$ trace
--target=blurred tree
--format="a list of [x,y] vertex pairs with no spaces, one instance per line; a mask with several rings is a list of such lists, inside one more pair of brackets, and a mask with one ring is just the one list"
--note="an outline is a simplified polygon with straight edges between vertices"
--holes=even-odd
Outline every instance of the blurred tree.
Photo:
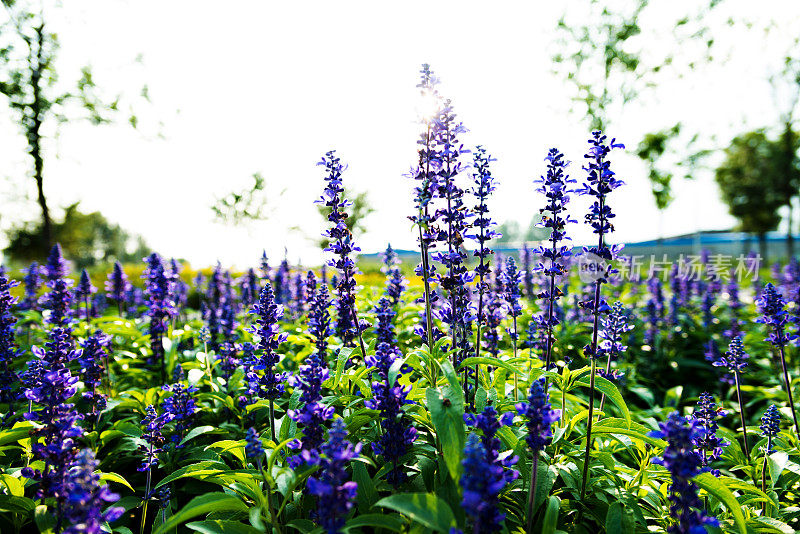
[[537,214],[533,216],[531,220],[525,227],[524,231],[519,222],[515,220],[508,220],[499,225],[496,229],[502,236],[492,241],[498,246],[521,246],[522,242],[529,243],[545,240],[549,235],[549,231],[536,225],[541,221],[541,216]]
[[[362,192],[356,193],[345,190],[343,197],[349,200],[353,204],[345,211],[348,211],[348,216],[345,222],[346,225],[356,239],[368,229],[365,219],[376,210],[370,204],[367,192]],[[331,212],[330,208],[318,203],[317,208],[319,212],[326,221]],[[327,238],[314,239],[322,248],[326,248],[330,242]]]
[[[152,252],[140,236],[133,236],[117,225],[111,223],[99,212],[83,213],[78,208],[78,202],[65,208],[64,221],[52,223],[53,241],[60,243],[66,257],[74,261],[77,268],[87,267],[100,263],[107,263],[117,260],[123,263],[140,261]],[[4,251],[12,260],[20,262],[41,261],[44,257],[36,253],[43,247],[43,233],[40,224],[35,226],[25,225],[12,229],[9,235],[10,243]]]
[[776,229],[781,219],[778,211],[785,201],[779,186],[784,179],[776,154],[781,150],[780,142],[770,141],[764,131],[754,131],[739,136],[733,139],[729,147],[724,150],[725,159],[716,170],[715,177],[721,191],[723,201],[728,205],[730,214],[738,219],[740,230],[757,234],[761,257],[767,262],[766,233]]
[[[215,218],[218,222],[234,226],[267,219],[268,203],[265,180],[260,173],[253,173],[253,183],[250,187],[237,191],[232,192],[221,198],[217,199],[211,208]],[[282,196],[285,190],[278,192],[278,197]]]
[[795,125],[795,116],[800,98],[800,38],[796,38],[793,42],[789,51],[783,59],[782,69],[770,78],[773,94],[773,99],[779,109],[780,121],[782,128],[778,141],[774,145],[774,156],[779,180],[776,187],[783,200],[783,204],[787,210],[788,227],[787,232],[787,256],[791,258],[794,254],[794,238],[793,234],[794,214],[793,200],[800,192],[800,162],[797,155],[800,144]]
[[[566,82],[572,93],[573,109],[588,119],[591,129],[607,130],[612,117],[620,117],[625,107],[661,81],[667,73],[679,79],[702,62],[710,60],[714,40],[706,23],[708,15],[722,0],[708,0],[690,4],[692,12],[675,10],[677,17],[670,21],[663,21],[663,9],[657,17],[649,16],[650,0],[625,0],[611,4],[597,0],[588,0],[582,9],[571,9],[558,22],[558,37],[555,43],[556,53],[552,56],[554,72]],[[665,155],[674,155],[692,151],[687,145],[671,146],[671,142],[682,132],[678,125],[645,135],[636,152],[647,165],[655,202],[659,210],[665,209],[672,200],[671,181],[674,173],[666,169]],[[673,165],[692,165],[682,159],[693,160],[694,154],[677,157]],[[658,20],[659,28],[647,27],[643,35],[642,23],[648,20]],[[653,2],[653,11],[660,8]],[[652,42],[659,42],[660,46],[654,47]],[[661,55],[655,50],[665,50]]]
[[9,107],[16,118],[27,143],[27,152],[31,159],[31,174],[36,184],[37,201],[41,210],[41,224],[34,227],[43,234],[31,244],[42,248],[34,252],[37,257],[42,257],[53,242],[54,233],[52,220],[46,197],[44,183],[44,161],[43,132],[50,129],[49,123],[57,124],[75,120],[88,120],[93,124],[108,124],[118,109],[118,98],[111,102],[105,102],[98,96],[91,69],[85,66],[75,84],[67,88],[58,85],[59,76],[56,70],[55,61],[59,47],[57,36],[47,29],[44,13],[44,6],[21,0],[0,0],[6,12],[8,20],[0,26],[0,93],[6,97]]

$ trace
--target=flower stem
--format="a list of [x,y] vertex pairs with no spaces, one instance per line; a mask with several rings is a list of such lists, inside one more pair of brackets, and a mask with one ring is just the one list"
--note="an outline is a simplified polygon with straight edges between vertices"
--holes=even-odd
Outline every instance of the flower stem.
[[740,417],[743,435],[743,447],[745,455],[749,463],[750,457],[746,424],[746,420],[744,412],[744,406],[742,398],[739,373],[738,368],[734,373],[737,392],[737,399],[739,406]]

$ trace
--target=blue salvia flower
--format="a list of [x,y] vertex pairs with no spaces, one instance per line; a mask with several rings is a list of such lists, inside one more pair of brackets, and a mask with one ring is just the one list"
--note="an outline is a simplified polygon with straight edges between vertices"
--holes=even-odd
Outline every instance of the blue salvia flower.
[[470,433],[464,451],[464,457],[462,464],[464,471],[460,481],[463,492],[462,506],[470,521],[474,533],[489,533],[501,531],[505,514],[500,511],[500,495],[509,483],[517,478],[518,472],[512,469],[505,468],[515,462],[511,461],[502,462],[491,459],[495,451],[489,451],[476,434]]
[[508,309],[502,296],[503,295],[491,289],[487,295],[486,307],[484,313],[484,319],[486,328],[484,337],[485,348],[493,357],[497,358],[500,350],[499,343],[501,338],[500,327],[508,312]]
[[593,420],[595,385],[595,361],[598,357],[598,318],[610,309],[606,302],[601,298],[602,283],[607,283],[610,276],[618,272],[613,267],[612,261],[617,257],[619,246],[607,246],[606,237],[615,230],[611,221],[615,216],[607,202],[609,193],[623,184],[611,169],[608,155],[613,148],[625,148],[613,139],[607,144],[606,137],[599,131],[594,131],[592,137],[589,141],[590,147],[584,157],[589,162],[583,168],[587,175],[580,193],[594,198],[593,202],[584,218],[586,222],[597,236],[597,245],[583,248],[584,255],[593,267],[594,291],[593,297],[580,303],[580,307],[592,313],[594,326],[591,341],[583,350],[585,356],[592,359],[587,424],[587,435],[580,495],[580,500],[584,499],[589,476],[590,452],[592,443],[591,432]]
[[734,376],[728,372],[723,363],[721,364],[723,357],[717,342],[714,338],[710,338],[708,342],[704,344],[704,357],[706,361],[710,362],[712,366],[720,368],[719,379],[722,383],[733,385],[734,383]]
[[261,255],[259,267],[261,272],[261,278],[263,281],[267,281],[271,280],[271,269],[267,255],[265,249]]
[[794,340],[795,336],[786,332],[786,326],[789,321],[789,317],[785,309],[785,302],[772,283],[767,283],[760,297],[755,301],[762,316],[756,321],[767,325],[769,332],[768,339],[773,346],[777,348],[783,347],[789,342]]
[[694,441],[698,434],[697,422],[689,420],[674,411],[665,422],[659,424],[659,430],[651,432],[651,436],[666,440],[668,444],[663,453],[663,458],[654,458],[653,463],[662,465],[671,473],[672,481],[670,488],[670,515],[675,522],[666,529],[671,534],[700,534],[706,532],[707,527],[719,527],[718,519],[706,515],[702,509],[702,502],[698,496],[698,488],[692,481],[693,477],[701,473],[703,469],[702,458],[694,448]]
[[306,312],[306,297],[305,280],[302,271],[298,271],[293,278],[293,292],[292,305],[295,317],[300,317]]
[[32,439],[31,450],[34,459],[44,461],[44,467],[41,471],[27,468],[23,471],[23,476],[39,481],[38,496],[43,497],[56,497],[59,502],[59,511],[63,509],[64,486],[66,474],[77,451],[74,441],[84,434],[78,423],[83,417],[69,401],[75,394],[78,378],[71,375],[67,365],[81,354],[80,350],[74,350],[70,332],[61,326],[54,326],[49,333],[49,339],[44,348],[32,347],[34,358],[29,362],[27,371],[21,379],[25,387],[24,396],[30,403],[31,410],[25,414],[25,419],[37,422],[37,428],[31,432]]
[[[171,281],[170,290],[171,299],[177,309],[182,308],[186,303],[188,297],[189,287],[181,278],[180,274],[183,269],[182,265],[177,260],[173,258],[170,262],[168,275]],[[174,315],[178,314],[176,309],[176,311]]]
[[[193,417],[197,410],[196,403],[193,394],[198,391],[196,387],[192,386],[187,386],[179,382],[163,386],[162,390],[173,393],[162,401],[162,406],[163,412],[162,419],[164,425],[175,421],[175,430],[170,439],[177,448],[181,448],[180,443],[186,435],[188,430],[193,427]],[[175,368],[182,369],[180,365]]]
[[34,261],[25,272],[24,280],[25,292],[24,298],[20,306],[21,309],[26,310],[34,310],[38,308],[38,300],[37,295],[39,290],[42,285],[42,269],[37,262]]
[[91,450],[85,449],[78,453],[73,464],[69,469],[64,487],[64,500],[63,517],[59,517],[59,522],[64,529],[61,534],[100,534],[105,531],[104,526],[106,522],[112,522],[120,518],[126,509],[119,507],[106,507],[110,503],[114,503],[119,499],[119,495],[112,493],[107,484],[103,484],[96,470],[99,464]]
[[785,309],[785,303],[783,299],[771,283],[767,283],[761,295],[756,301],[759,310],[762,316],[755,320],[768,326],[769,332],[768,340],[778,350],[784,378],[784,388],[788,398],[797,437],[800,438],[800,425],[795,411],[790,377],[786,366],[785,345],[789,342],[794,340],[798,336],[786,333],[786,325],[788,321],[788,315]]
[[526,441],[535,457],[552,441],[552,425],[560,419],[560,410],[552,410],[549,400],[549,395],[546,390],[545,380],[541,378],[532,382],[527,403],[523,402],[516,405],[517,413],[524,418],[527,431]]
[[290,384],[301,389],[300,406],[297,410],[289,410],[288,415],[297,422],[302,431],[302,437],[290,442],[289,448],[298,452],[297,456],[289,458],[289,463],[294,469],[305,463],[313,463],[318,455],[318,449],[322,445],[324,437],[324,423],[332,418],[334,414],[334,407],[322,404],[322,383],[329,378],[329,371],[319,352],[314,352],[306,358],[305,364],[301,366],[298,375],[290,378]]
[[444,272],[439,279],[440,287],[447,292],[448,299],[440,315],[445,323],[449,324],[455,365],[470,352],[471,325],[474,315],[470,308],[470,300],[467,286],[475,276],[465,267],[466,255],[463,245],[466,233],[470,226],[469,219],[472,215],[464,202],[464,191],[456,182],[464,167],[460,158],[462,154],[468,153],[458,139],[459,135],[467,131],[454,112],[451,102],[447,100],[440,109],[434,124],[434,137],[440,159],[437,196],[442,200],[443,206],[436,211],[436,215],[441,221],[444,227],[437,238],[442,244],[441,250],[433,254],[433,258],[443,264]]
[[749,357],[746,353],[740,336],[732,338],[729,346],[729,350],[714,363],[714,365],[724,367],[731,373],[740,373],[744,371],[748,365],[747,360]]
[[[697,431],[693,438],[693,442],[701,457],[702,467],[706,468],[721,456],[722,448],[729,444],[717,436],[718,424],[717,419],[726,415],[725,411],[717,406],[712,396],[704,391],[700,396],[692,417],[696,423],[695,427]],[[719,470],[711,470],[715,476],[719,476]]]
[[360,454],[361,443],[354,445],[347,440],[346,426],[343,419],[335,419],[329,432],[329,438],[320,448],[320,454],[308,462],[321,468],[308,478],[307,487],[310,494],[317,497],[317,510],[314,518],[317,524],[322,527],[325,532],[332,534],[339,533],[346,522],[348,513],[353,507],[357,492],[357,483],[349,480],[346,468],[349,463]]
[[289,288],[291,269],[287,259],[285,256],[275,271],[273,282],[273,289],[276,302],[280,304],[288,304],[290,300],[290,292]]
[[773,452],[772,447],[772,439],[776,437],[780,432],[780,427],[781,417],[780,412],[776,405],[770,405],[761,418],[760,428],[763,436],[768,438],[768,445],[766,449],[766,454],[770,454]]
[[603,329],[599,332],[600,342],[598,348],[598,353],[599,357],[606,356],[607,360],[605,369],[599,371],[599,375],[610,380],[618,378],[619,374],[611,373],[611,363],[617,361],[627,348],[623,340],[624,333],[625,334],[633,329],[633,325],[629,323],[629,315],[621,301],[617,301],[611,307],[608,314],[603,321]]
[[106,407],[106,396],[99,391],[106,369],[105,365],[108,358],[108,348],[111,338],[98,329],[82,343],[82,352],[78,360],[81,370],[81,378],[85,386],[89,391],[84,392],[83,397],[88,400],[92,407],[92,414],[93,418]]
[[59,278],[65,278],[69,273],[69,265],[63,256],[62,250],[60,244],[57,243],[52,247],[45,266],[45,273],[49,281],[53,281]]
[[401,296],[406,286],[406,282],[398,265],[400,263],[396,253],[389,243],[386,250],[383,255],[383,264],[382,271],[386,277],[384,295],[391,300],[392,306],[395,306],[400,302]]
[[525,241],[520,252],[520,258],[523,275],[523,279],[525,290],[525,296],[529,299],[535,298],[534,280],[533,261],[532,252]]
[[78,302],[83,301],[85,314],[84,316],[87,320],[91,317],[90,298],[97,290],[92,284],[87,271],[82,269],[79,281],[75,289],[75,297]]
[[147,314],[150,318],[148,333],[150,337],[150,345],[153,363],[159,365],[162,384],[166,379],[166,366],[164,349],[162,339],[167,330],[167,319],[176,312],[171,292],[171,278],[166,271],[163,261],[157,253],[152,253],[145,261],[147,265],[145,272],[142,276],[146,283],[145,292],[147,299],[146,303],[148,308]]
[[381,457],[393,466],[386,476],[387,481],[396,488],[408,478],[400,461],[409,450],[416,438],[417,431],[404,417],[403,406],[413,402],[406,400],[412,386],[400,386],[399,378],[405,369],[400,369],[395,378],[391,381],[390,370],[400,353],[397,347],[392,323],[395,313],[388,298],[381,297],[375,311],[378,321],[376,347],[374,355],[370,354],[365,361],[366,365],[374,368],[378,379],[372,382],[373,398],[365,401],[365,407],[379,411],[381,416],[380,425],[382,432],[380,436],[372,445],[373,452]]
[[[330,208],[331,212],[328,217],[332,227],[322,234],[331,241],[325,251],[334,253],[335,258],[328,261],[329,265],[339,270],[340,276],[337,281],[338,297],[335,304],[337,311],[336,332],[346,346],[351,346],[357,337],[361,342],[360,326],[357,320],[355,304],[355,294],[356,282],[354,277],[357,271],[351,254],[359,252],[360,248],[356,246],[351,232],[346,224],[347,215],[344,209],[352,204],[343,197],[344,191],[342,176],[345,167],[334,151],[328,151],[318,164],[325,167],[327,174],[324,179],[326,184],[322,197],[316,202]],[[362,349],[362,357],[366,354]]]
[[290,443],[290,448],[300,451],[299,456],[288,459],[291,466],[297,467],[315,456],[324,439],[324,423],[333,417],[334,408],[322,405],[322,383],[330,376],[326,361],[328,346],[327,339],[332,333],[329,309],[331,303],[327,285],[323,283],[319,285],[316,293],[311,301],[308,317],[309,333],[314,341],[315,351],[307,357],[304,364],[300,367],[299,374],[290,378],[290,383],[301,389],[300,406],[297,410],[289,410],[289,416],[301,426],[303,434],[301,439],[297,439]]
[[263,444],[259,435],[254,428],[251,427],[247,429],[246,438],[245,454],[248,459],[255,460],[260,470],[261,463],[265,455],[265,451]]
[[[521,294],[520,290],[521,278],[521,273],[517,268],[516,263],[513,257],[509,256],[506,260],[506,267],[502,274],[502,280],[505,291],[504,296],[508,306],[508,314],[515,318],[522,314],[522,307],[520,302]],[[516,333],[511,334],[513,339],[516,339]]]
[[246,308],[257,302],[260,291],[260,285],[258,276],[253,268],[249,268],[245,276],[242,277],[240,285],[242,299],[242,303]]
[[571,255],[572,247],[566,233],[567,224],[577,222],[566,213],[566,205],[570,202],[571,185],[577,181],[571,178],[565,172],[569,162],[565,161],[562,153],[555,148],[551,148],[545,160],[548,161],[546,174],[533,182],[538,185],[536,191],[546,196],[546,206],[539,210],[543,217],[539,225],[551,232],[547,242],[536,248],[534,252],[542,257],[543,261],[538,264],[536,271],[544,275],[547,280],[547,286],[537,295],[542,302],[542,313],[534,318],[545,339],[544,358],[545,370],[550,370],[553,343],[555,343],[554,330],[561,322],[555,312],[559,300],[563,294],[557,283],[566,275],[566,261]]
[[[138,471],[147,472],[149,480],[152,469],[159,466],[159,461],[158,456],[162,451],[161,447],[165,441],[162,431],[165,423],[164,418],[160,417],[157,412],[155,406],[148,405],[145,416],[141,422],[144,431],[141,437],[143,442],[140,446],[140,450],[144,452],[144,459],[142,465],[137,468]],[[149,487],[146,493],[149,494]]]
[[[15,336],[15,327],[17,320],[12,309],[19,300],[10,293],[10,289],[18,285],[16,281],[10,280],[4,275],[0,275],[0,403],[12,405],[17,396],[18,386],[18,377],[14,369],[16,359],[23,353],[16,347]],[[9,408],[9,412],[14,411]]]
[[485,449],[487,461],[491,463],[499,463],[505,467],[509,467],[514,464],[519,460],[515,457],[507,457],[501,461],[499,458],[501,442],[496,436],[497,431],[503,426],[510,426],[514,418],[514,412],[507,412],[499,417],[497,411],[493,406],[489,405],[479,414],[464,414],[464,422],[469,426],[481,431],[481,441]]
[[227,300],[223,305],[220,311],[220,318],[219,323],[223,341],[219,345],[217,360],[220,361],[219,366],[227,383],[241,362],[238,356],[239,346],[235,343],[239,336],[236,332],[237,324],[236,313],[232,305]]
[[741,328],[742,324],[740,318],[740,311],[742,307],[742,303],[740,299],[738,282],[734,276],[732,276],[726,288],[728,297],[728,308],[730,311],[730,327],[724,333],[725,337],[731,339],[741,335]]
[[50,290],[44,297],[44,304],[49,312],[45,317],[45,322],[52,327],[63,328],[69,331],[72,323],[72,309],[73,295],[70,289],[70,285],[71,281],[59,278],[47,282]]
[[656,343],[658,334],[660,333],[664,314],[664,300],[661,280],[656,277],[648,279],[647,284],[650,293],[650,297],[647,302],[646,307],[648,328],[645,332],[645,344],[653,347]]
[[478,329],[476,347],[476,355],[480,357],[481,337],[481,327],[485,323],[484,302],[484,295],[490,290],[487,280],[491,272],[491,265],[489,259],[494,252],[489,246],[489,241],[503,236],[495,230],[496,224],[489,216],[488,199],[496,188],[496,183],[490,169],[490,162],[495,161],[482,146],[477,146],[473,156],[473,181],[474,185],[471,191],[477,202],[473,209],[475,216],[472,226],[472,233],[466,235],[478,244],[473,256],[477,258],[479,263],[474,272],[478,279],[477,289],[478,293]]
[[[247,377],[257,396],[266,399],[276,399],[281,395],[284,389],[283,384],[283,374],[277,373],[275,368],[279,362],[278,347],[287,337],[287,333],[280,333],[278,322],[283,315],[283,305],[276,304],[271,284],[267,282],[262,289],[259,300],[250,313],[256,316],[255,324],[250,328],[250,332],[259,337],[255,348],[259,355],[254,371]],[[258,374],[259,370],[263,374]]]

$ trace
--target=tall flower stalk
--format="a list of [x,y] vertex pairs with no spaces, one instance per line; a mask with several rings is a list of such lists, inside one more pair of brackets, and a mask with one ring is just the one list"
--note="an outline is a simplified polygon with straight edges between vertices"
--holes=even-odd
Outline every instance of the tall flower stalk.
[[18,285],[16,281],[8,279],[4,274],[0,274],[0,403],[7,404],[9,415],[14,412],[14,403],[18,395],[18,377],[14,369],[16,358],[21,355],[21,351],[17,348],[15,340],[17,318],[14,316],[13,308],[19,300],[10,293],[10,289]]
[[316,293],[310,301],[308,320],[308,331],[314,342],[315,351],[306,358],[304,365],[300,366],[298,375],[291,378],[289,383],[301,390],[300,400],[301,405],[298,409],[289,411],[289,415],[302,429],[302,438],[293,440],[288,446],[294,450],[299,450],[299,456],[290,458],[289,462],[294,468],[310,460],[324,441],[324,423],[333,417],[334,409],[322,403],[322,384],[329,376],[329,370],[327,366],[328,338],[332,333],[329,309],[331,302],[326,284],[322,283],[318,287]]
[[112,272],[108,276],[105,286],[107,295],[117,303],[119,317],[124,317],[123,306],[126,299],[126,295],[131,286],[127,276],[119,262],[115,262]]
[[406,399],[411,390],[411,386],[402,386],[398,381],[403,372],[402,367],[391,381],[391,367],[400,354],[396,341],[392,322],[396,314],[388,298],[382,297],[379,301],[375,311],[377,318],[376,332],[377,336],[375,354],[369,355],[365,363],[375,369],[376,380],[372,382],[373,398],[365,401],[365,406],[379,411],[381,416],[380,425],[381,435],[372,445],[373,452],[392,464],[392,468],[386,475],[387,480],[395,489],[408,479],[400,460],[408,451],[416,438],[417,430],[407,421],[402,406],[413,403]]
[[785,302],[772,284],[768,283],[757,301],[758,307],[763,316],[756,321],[766,324],[770,331],[768,339],[778,352],[784,379],[784,383],[795,428],[796,436],[800,440],[800,427],[796,413],[790,378],[786,363],[786,344],[798,336],[786,333],[786,325],[788,321],[788,317],[785,307]]
[[283,315],[283,305],[276,304],[271,284],[266,282],[260,293],[259,301],[250,313],[257,317],[250,331],[258,337],[256,347],[258,357],[252,370],[247,377],[252,391],[259,397],[269,400],[269,411],[271,435],[273,442],[277,442],[276,435],[274,409],[274,400],[280,396],[284,390],[283,382],[285,378],[284,374],[276,372],[275,367],[279,362],[278,347],[287,337],[287,333],[280,333],[278,321]]
[[663,457],[654,459],[652,463],[661,464],[671,473],[672,481],[670,488],[670,516],[677,522],[669,526],[667,530],[670,534],[689,534],[706,532],[706,526],[719,526],[718,519],[708,516],[701,509],[702,503],[698,495],[698,487],[691,479],[703,471],[702,458],[694,448],[694,443],[698,436],[697,422],[686,419],[674,411],[665,423],[659,423],[659,430],[650,433],[651,436],[666,440],[668,444],[663,453]]
[[588,153],[584,156],[589,162],[584,168],[587,173],[587,179],[579,193],[594,197],[594,201],[584,219],[598,237],[597,246],[583,248],[591,262],[596,263],[593,300],[583,303],[584,307],[589,307],[593,317],[592,337],[591,344],[584,348],[584,353],[591,359],[590,384],[586,444],[580,498],[584,500],[589,474],[590,452],[592,442],[591,432],[593,420],[596,362],[598,355],[599,321],[601,313],[609,307],[601,298],[602,284],[608,281],[608,276],[614,272],[611,263],[616,254],[617,247],[608,247],[605,241],[606,236],[613,231],[614,227],[610,220],[615,216],[607,204],[607,195],[623,184],[610,169],[610,163],[607,158],[613,148],[625,148],[613,139],[608,144],[605,136],[599,130],[593,132]]
[[[441,287],[447,292],[449,309],[443,309],[443,319],[449,324],[453,353],[453,366],[456,367],[469,351],[472,315],[467,285],[474,277],[465,265],[466,255],[463,248],[464,237],[469,227],[470,212],[464,204],[464,190],[459,186],[457,181],[463,170],[461,155],[468,152],[459,141],[458,136],[467,131],[457,117],[450,101],[446,100],[440,110],[436,121],[434,131],[438,155],[440,162],[438,174],[438,189],[437,194],[445,206],[437,210],[437,216],[444,226],[438,238],[446,247],[434,254],[434,258],[443,265],[444,271],[439,280]],[[465,369],[464,389],[466,394],[468,388],[467,369]]]
[[[475,216],[472,224],[473,232],[466,236],[477,243],[477,247],[472,256],[478,258],[479,265],[473,270],[478,279],[477,287],[478,295],[477,328],[475,340],[475,349],[476,357],[480,357],[480,352],[482,339],[481,334],[482,327],[485,321],[484,298],[489,288],[487,279],[491,271],[491,264],[488,258],[495,253],[488,245],[490,239],[502,237],[500,233],[493,229],[497,224],[489,217],[488,199],[497,187],[489,167],[491,162],[495,161],[483,146],[477,146],[473,154],[473,179],[474,185],[471,191],[477,202],[473,209]],[[474,389],[476,393],[478,388],[480,365],[476,363]]]
[[350,254],[361,250],[355,244],[351,230],[346,225],[347,216],[344,209],[352,204],[344,198],[344,189],[342,177],[345,167],[334,151],[328,151],[318,164],[325,167],[327,174],[325,178],[326,185],[321,198],[318,202],[331,210],[328,219],[332,226],[323,235],[331,241],[325,250],[334,254],[336,258],[328,261],[329,265],[338,269],[340,273],[337,286],[338,298],[336,302],[337,314],[336,330],[346,346],[350,346],[357,337],[363,359],[367,357],[356,309],[355,283],[356,266]]
[[527,509],[527,532],[533,532],[534,510],[538,471],[538,464],[541,451],[552,442],[552,425],[560,419],[561,412],[557,410],[552,411],[547,390],[547,383],[544,377],[532,382],[527,403],[520,403],[516,405],[517,413],[524,418],[527,431],[526,441],[532,453],[531,480],[528,498]]
[[425,105],[420,118],[424,128],[418,140],[418,163],[410,174],[418,183],[414,189],[415,215],[409,217],[418,228],[421,262],[416,271],[421,276],[424,287],[426,341],[432,353],[434,341],[431,284],[434,274],[430,261],[430,250],[435,244],[437,233],[434,226],[435,218],[431,211],[431,204],[437,189],[438,159],[435,148],[434,121],[438,114],[439,98],[436,86],[439,82],[428,64],[423,64],[420,72],[422,81],[416,86],[420,89],[421,100]]
[[[546,196],[546,206],[540,210],[542,219],[539,225],[551,232],[547,242],[533,251],[544,259],[535,269],[547,278],[547,287],[537,296],[545,302],[543,313],[534,317],[539,331],[544,333],[544,371],[550,371],[553,347],[555,342],[554,329],[560,322],[556,312],[557,303],[563,294],[557,283],[566,273],[566,261],[572,253],[570,239],[566,234],[566,224],[578,222],[566,214],[566,206],[570,200],[570,186],[577,181],[569,177],[565,172],[568,162],[564,160],[564,155],[555,148],[551,148],[545,159],[547,163],[547,170],[545,175],[534,181],[538,186],[536,191]],[[547,379],[544,387],[547,389]]]
[[[509,334],[512,340],[513,354],[515,360],[517,356],[518,334],[517,319],[522,313],[522,308],[520,302],[520,291],[521,275],[513,258],[509,256],[506,261],[506,268],[502,274],[502,278],[504,289],[505,299],[508,305],[509,315],[511,315],[513,324],[513,329]],[[518,400],[518,381],[517,374],[514,372],[514,401]]]
[[742,396],[741,387],[741,373],[747,366],[747,362],[748,356],[744,348],[741,337],[737,336],[731,340],[728,351],[712,364],[719,367],[724,366],[733,375],[736,387],[738,404],[743,437],[743,447],[746,458],[750,461],[750,456],[746,424],[745,407]]
[[768,467],[768,461],[769,455],[773,452],[772,448],[773,440],[780,432],[780,424],[781,416],[777,406],[771,404],[761,418],[761,423],[760,427],[763,436],[767,438],[767,445],[764,449],[764,457],[762,467],[762,491],[766,493],[766,475]]
[[152,253],[146,260],[147,267],[143,277],[147,283],[145,291],[147,298],[148,314],[151,318],[148,332],[150,336],[150,344],[153,361],[160,369],[161,384],[166,383],[166,368],[165,353],[162,338],[167,332],[167,320],[175,311],[174,304],[171,299],[170,280],[161,257],[156,253]]

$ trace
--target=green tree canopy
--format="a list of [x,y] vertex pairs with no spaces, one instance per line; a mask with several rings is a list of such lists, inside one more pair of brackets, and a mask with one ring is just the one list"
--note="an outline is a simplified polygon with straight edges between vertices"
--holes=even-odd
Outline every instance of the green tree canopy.
[[[142,237],[129,234],[118,225],[111,223],[99,212],[83,213],[78,208],[78,202],[67,207],[62,221],[52,223],[53,239],[60,243],[66,257],[74,261],[77,268],[87,267],[100,263],[106,263],[117,260],[123,263],[130,262],[139,262],[151,252]],[[35,260],[40,261],[47,255],[47,244],[44,240],[40,223],[34,226],[25,225],[12,229],[9,235],[10,243],[4,251],[13,261],[26,263]]]

